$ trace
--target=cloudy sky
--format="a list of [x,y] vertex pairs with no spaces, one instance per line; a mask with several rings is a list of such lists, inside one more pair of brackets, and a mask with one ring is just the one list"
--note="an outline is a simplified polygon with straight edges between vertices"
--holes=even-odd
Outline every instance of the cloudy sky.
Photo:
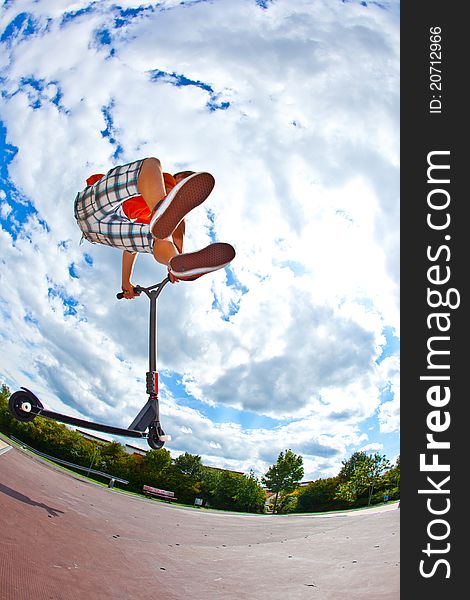
[[[354,450],[378,450],[394,460],[399,450],[399,3],[395,0],[376,2],[349,0],[164,0],[151,5],[134,1],[9,0],[1,8],[0,190],[0,380],[14,390],[22,385],[34,391],[48,407],[127,428],[146,399],[148,300],[119,301],[121,251],[81,241],[73,215],[73,200],[89,175],[146,156],[157,156],[168,173],[187,168],[212,172],[217,185],[206,203],[188,215],[186,248],[193,251],[215,240],[233,243],[238,255],[230,268],[192,282],[167,285],[159,300],[158,360],[160,373],[162,425],[173,440],[166,446],[174,456],[185,451],[201,455],[205,464],[264,474],[282,449],[290,448],[304,457],[305,479],[333,476]],[[148,285],[162,280],[166,271],[147,254],[138,259],[133,282]]]

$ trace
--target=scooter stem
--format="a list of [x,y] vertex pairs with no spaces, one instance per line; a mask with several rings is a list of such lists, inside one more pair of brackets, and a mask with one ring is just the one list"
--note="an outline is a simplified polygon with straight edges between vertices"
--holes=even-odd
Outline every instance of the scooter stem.
[[157,349],[156,345],[157,341],[157,300],[164,286],[170,281],[168,277],[160,283],[157,288],[149,291],[144,289],[150,299],[150,308],[149,331],[149,372],[156,372],[157,368]]

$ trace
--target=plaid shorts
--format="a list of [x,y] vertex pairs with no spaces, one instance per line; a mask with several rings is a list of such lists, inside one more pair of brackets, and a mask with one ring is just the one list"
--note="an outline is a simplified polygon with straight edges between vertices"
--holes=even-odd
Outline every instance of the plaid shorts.
[[140,252],[153,253],[153,247],[154,239],[150,232],[149,224],[134,223],[126,217],[121,207],[122,203],[130,198],[139,194],[137,183],[143,160],[115,167],[97,182],[77,194],[74,205],[74,215],[85,239],[93,243],[99,243],[126,250],[132,253]]

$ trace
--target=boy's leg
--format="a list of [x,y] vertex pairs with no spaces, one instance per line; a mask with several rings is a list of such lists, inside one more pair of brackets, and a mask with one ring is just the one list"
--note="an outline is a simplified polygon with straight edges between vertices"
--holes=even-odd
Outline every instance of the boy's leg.
[[149,208],[151,212],[159,202],[166,196],[166,192],[161,164],[158,158],[147,158],[143,161],[138,179],[138,190]]
[[178,255],[179,253],[176,247],[173,242],[169,239],[159,240],[161,239],[154,239],[153,254],[156,261],[168,267],[169,262],[173,257]]

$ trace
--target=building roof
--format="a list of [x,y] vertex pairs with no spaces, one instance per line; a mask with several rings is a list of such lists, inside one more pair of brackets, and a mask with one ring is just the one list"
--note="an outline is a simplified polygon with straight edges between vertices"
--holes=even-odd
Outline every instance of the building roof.
[[110,443],[113,441],[111,440],[99,437],[95,435],[83,431],[79,429],[76,429],[76,431],[86,438],[92,440],[102,443]]

